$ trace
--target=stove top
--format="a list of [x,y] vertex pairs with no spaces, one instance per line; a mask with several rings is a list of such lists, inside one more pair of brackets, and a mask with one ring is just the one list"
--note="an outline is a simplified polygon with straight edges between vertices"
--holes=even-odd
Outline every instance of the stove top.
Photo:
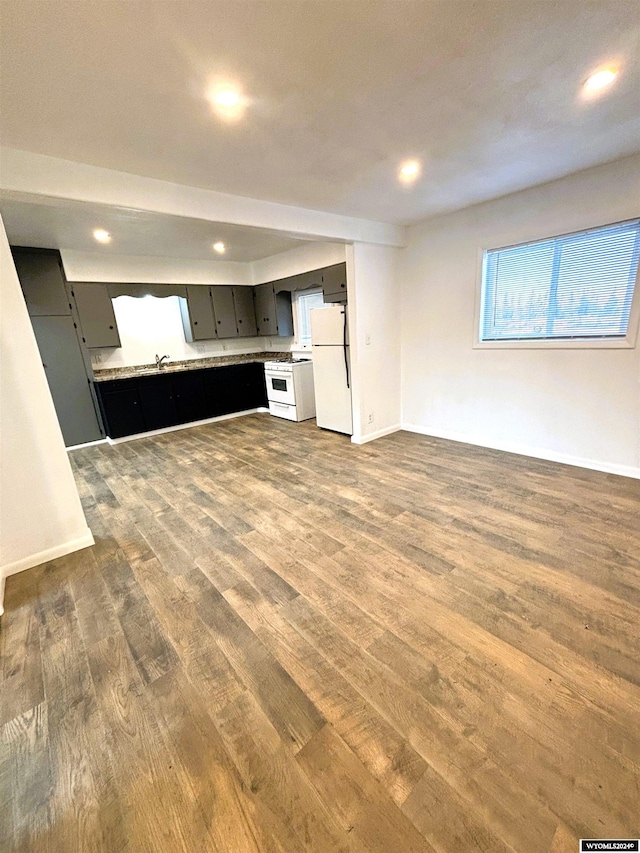
[[272,370],[284,371],[293,369],[295,366],[303,364],[312,364],[311,359],[304,359],[292,358],[292,359],[272,361],[265,362],[265,369]]

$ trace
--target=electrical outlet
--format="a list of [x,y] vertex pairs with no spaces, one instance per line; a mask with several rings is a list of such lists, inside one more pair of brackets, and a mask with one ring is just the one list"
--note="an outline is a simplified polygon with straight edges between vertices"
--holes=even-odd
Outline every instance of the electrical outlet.
[[227,351],[227,344],[225,343],[222,344],[222,349],[223,351]]
[[366,346],[370,346],[371,342],[371,338],[370,334],[366,334],[365,337],[365,344]]
[[370,412],[368,418],[368,423],[371,424],[374,422],[374,413],[372,412]]
[[197,344],[196,345],[196,352],[202,354],[206,353],[206,345],[203,343],[199,343]]
[[94,353],[93,356],[93,360],[95,364],[101,364],[102,362],[102,355],[99,353]]

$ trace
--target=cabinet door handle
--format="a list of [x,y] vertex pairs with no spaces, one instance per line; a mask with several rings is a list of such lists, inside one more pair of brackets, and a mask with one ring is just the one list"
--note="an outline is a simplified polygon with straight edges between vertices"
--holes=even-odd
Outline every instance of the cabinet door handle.
[[217,324],[221,324],[221,321],[220,320],[216,321],[219,323]]
[[109,327],[110,330],[113,330],[114,328],[113,324],[112,326],[111,324]]
[[194,325],[197,325],[198,323],[198,322],[196,319],[194,322]]

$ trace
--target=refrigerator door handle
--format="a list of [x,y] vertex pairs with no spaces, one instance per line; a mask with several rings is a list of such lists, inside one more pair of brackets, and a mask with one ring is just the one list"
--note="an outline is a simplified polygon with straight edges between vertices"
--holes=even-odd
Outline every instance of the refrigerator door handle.
[[344,321],[343,332],[343,348],[345,367],[347,388],[350,388],[350,384],[349,365],[347,347],[347,319],[346,310],[343,310]]

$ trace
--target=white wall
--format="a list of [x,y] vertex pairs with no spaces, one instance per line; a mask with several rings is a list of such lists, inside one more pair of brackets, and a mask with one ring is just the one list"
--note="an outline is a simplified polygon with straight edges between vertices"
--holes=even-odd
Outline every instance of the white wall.
[[93,544],[93,539],[86,523],[34,336],[11,255],[3,224],[0,217],[0,499],[0,613],[5,577],[10,574]]
[[401,418],[400,368],[401,333],[400,324],[400,294],[397,282],[398,249],[356,243],[347,249],[347,275],[354,425],[353,442],[362,443],[399,429]]
[[311,244],[306,244],[264,259],[255,261],[251,265],[252,283],[257,284],[269,281],[273,281],[302,273],[345,262],[346,247],[344,244],[319,242]]
[[170,284],[232,284],[251,285],[279,279],[339,263],[345,262],[346,244],[318,242],[303,244],[285,252],[247,263],[176,258],[106,254],[102,252],[86,252],[61,249],[61,255],[67,280],[75,282],[147,283]]
[[171,284],[252,284],[251,265],[245,263],[178,258],[108,254],[101,252],[86,252],[61,249],[61,255],[67,281],[79,282],[146,283]]
[[411,227],[407,248],[401,251],[400,277],[402,285],[402,375],[403,426],[425,433],[634,476],[640,475],[640,349],[473,349],[476,332],[474,318],[479,256],[483,249],[527,241],[640,216],[640,157],[635,156]]

